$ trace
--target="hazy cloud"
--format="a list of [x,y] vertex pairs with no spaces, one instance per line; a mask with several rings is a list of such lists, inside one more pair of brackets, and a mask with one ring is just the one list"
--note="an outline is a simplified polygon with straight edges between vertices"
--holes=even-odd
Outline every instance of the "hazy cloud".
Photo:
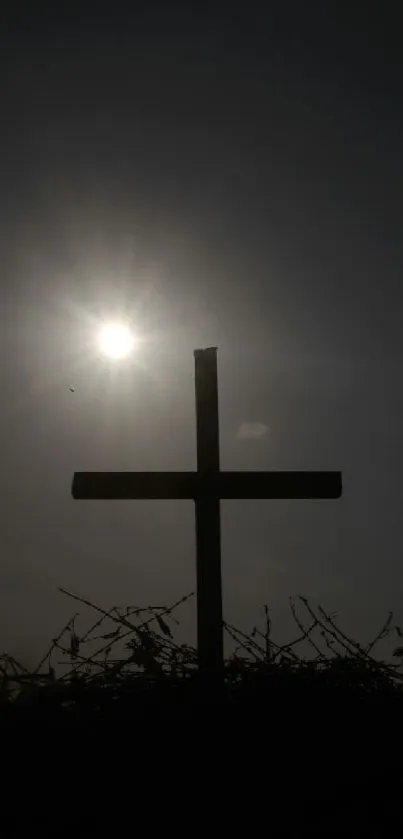
[[246,439],[259,438],[263,437],[267,434],[268,430],[268,426],[260,422],[243,422],[238,428],[236,436],[240,439]]

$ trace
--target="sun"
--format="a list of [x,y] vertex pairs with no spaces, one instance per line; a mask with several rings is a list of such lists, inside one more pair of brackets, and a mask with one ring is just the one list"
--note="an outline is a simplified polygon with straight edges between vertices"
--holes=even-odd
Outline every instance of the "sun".
[[135,342],[134,337],[129,328],[122,324],[118,323],[107,323],[101,328],[99,336],[99,345],[103,354],[112,359],[121,359],[127,357],[133,349]]

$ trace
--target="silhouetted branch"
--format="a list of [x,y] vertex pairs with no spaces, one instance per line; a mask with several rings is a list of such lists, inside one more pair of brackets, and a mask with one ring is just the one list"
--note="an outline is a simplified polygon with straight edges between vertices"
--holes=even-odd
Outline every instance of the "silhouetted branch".
[[[3,709],[19,697],[26,706],[32,698],[46,696],[63,714],[62,699],[67,695],[69,709],[84,700],[88,708],[108,705],[110,697],[147,696],[151,684],[156,691],[166,685],[174,691],[174,685],[193,683],[191,678],[198,661],[197,651],[193,647],[175,642],[171,626],[179,621],[172,615],[179,606],[194,596],[193,592],[179,599],[172,606],[124,607],[113,606],[109,611],[85,598],[62,589],[62,593],[97,612],[97,618],[85,632],[81,633],[76,625],[80,613],[75,613],[64,626],[32,674],[10,656],[0,655],[0,697]],[[396,671],[403,663],[389,664],[375,659],[371,653],[380,640],[395,632],[401,638],[401,630],[392,624],[392,612],[372,641],[364,646],[352,639],[335,624],[335,619],[320,606],[314,607],[302,595],[299,599],[309,615],[308,625],[301,619],[294,602],[290,597],[291,613],[300,633],[295,639],[281,645],[274,641],[268,605],[264,606],[264,625],[262,629],[256,627],[248,634],[225,622],[223,628],[236,647],[226,663],[226,686],[238,694],[244,690],[261,691],[283,684],[288,691],[290,683],[312,690],[322,684],[335,690],[341,687],[368,693],[401,689],[403,674]],[[296,647],[304,642],[308,643],[316,655],[310,661],[297,655]],[[56,674],[51,664],[51,655],[56,650],[60,652],[62,659],[56,666],[61,668],[67,666],[67,671]],[[403,658],[402,646],[396,648],[395,655]],[[48,671],[41,672],[48,661]]]
[[318,620],[315,615],[311,611],[311,615],[313,619],[313,624],[311,630],[306,630],[306,629],[300,620],[297,614],[294,603],[290,597],[289,602],[291,611],[294,619],[298,626],[300,630],[313,648],[315,650],[319,657],[324,657],[321,651],[314,642],[311,637],[311,633],[316,626],[318,626]]
[[386,620],[380,631],[371,643],[367,645],[365,652],[369,655],[377,643],[385,637],[386,637],[390,630],[390,626],[393,615],[393,611],[390,611]]

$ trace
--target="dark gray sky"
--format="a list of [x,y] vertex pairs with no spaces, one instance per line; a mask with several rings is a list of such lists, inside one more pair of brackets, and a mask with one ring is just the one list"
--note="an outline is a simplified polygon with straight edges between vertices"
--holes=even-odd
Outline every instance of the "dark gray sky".
[[[69,495],[75,469],[191,469],[195,467],[193,348],[218,345],[223,469],[343,469],[345,494],[340,502],[227,502],[223,504],[223,556],[226,618],[250,628],[267,600],[281,631],[287,631],[287,596],[301,592],[340,612],[347,628],[363,635],[376,627],[390,607],[403,619],[401,388],[403,301],[402,272],[402,70],[397,23],[374,3],[361,13],[353,2],[344,14],[338,4],[281,3],[281,11],[255,11],[252,2],[243,13],[149,9],[129,16],[111,10],[92,18],[74,10],[48,15],[40,9],[7,19],[1,33],[1,298],[0,647],[26,659],[34,658],[73,609],[57,591],[59,584],[106,605],[171,601],[195,585],[193,508],[190,502],[77,503]],[[144,340],[131,362],[111,365],[95,355],[98,322],[124,313]],[[238,432],[244,423],[260,423],[268,428],[260,438]],[[193,633],[193,613],[184,616],[184,630]]]

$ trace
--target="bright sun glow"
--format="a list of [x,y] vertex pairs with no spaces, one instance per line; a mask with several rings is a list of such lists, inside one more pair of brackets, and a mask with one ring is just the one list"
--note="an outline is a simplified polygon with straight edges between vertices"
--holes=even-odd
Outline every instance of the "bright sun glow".
[[114,323],[108,323],[101,329],[99,341],[101,350],[104,354],[110,358],[116,359],[123,358],[129,355],[134,345],[134,337],[128,328],[122,324]]

